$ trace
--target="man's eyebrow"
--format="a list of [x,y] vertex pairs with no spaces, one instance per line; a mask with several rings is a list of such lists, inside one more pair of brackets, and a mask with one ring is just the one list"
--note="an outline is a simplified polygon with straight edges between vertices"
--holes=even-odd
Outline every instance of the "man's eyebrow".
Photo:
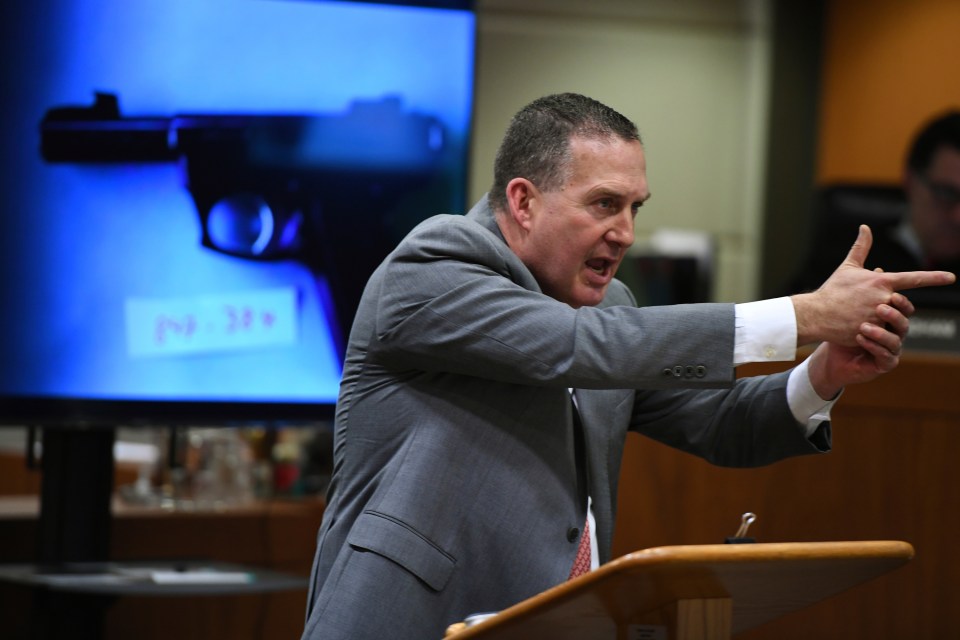
[[[589,192],[589,196],[591,199],[601,197],[611,197],[623,200],[631,199],[625,191],[611,187],[603,186],[599,186]],[[639,200],[642,201],[649,198],[649,193],[647,195]]]

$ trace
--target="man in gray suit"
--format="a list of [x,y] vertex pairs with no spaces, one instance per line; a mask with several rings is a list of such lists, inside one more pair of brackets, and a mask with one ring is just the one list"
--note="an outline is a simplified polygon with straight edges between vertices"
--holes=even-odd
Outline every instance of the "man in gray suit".
[[[830,449],[829,407],[845,385],[868,381],[896,367],[913,306],[896,289],[952,283],[953,275],[942,272],[880,273],[861,268],[872,238],[865,226],[844,263],[816,292],[744,305],[708,304],[637,308],[628,289],[613,276],[634,236],[634,217],[649,195],[642,145],[636,127],[619,113],[587,97],[566,93],[536,100],[515,115],[497,155],[493,189],[465,216],[436,216],[414,228],[371,277],[356,315],[348,347],[335,424],[333,473],[313,570],[304,639],[441,639],[447,626],[473,613],[500,610],[569,579],[580,549],[587,568],[609,560],[620,462],[628,429],[726,466],[751,466]],[[749,361],[794,359],[797,346],[821,342],[807,361],[782,374],[736,380],[735,365]]]

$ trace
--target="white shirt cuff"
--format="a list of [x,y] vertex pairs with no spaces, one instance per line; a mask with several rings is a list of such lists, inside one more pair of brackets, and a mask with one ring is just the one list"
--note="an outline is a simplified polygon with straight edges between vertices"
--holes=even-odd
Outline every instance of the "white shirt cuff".
[[752,362],[793,361],[796,357],[797,330],[795,310],[789,296],[735,305],[735,327],[734,366]]
[[830,400],[823,400],[816,392],[810,383],[807,360],[805,360],[792,370],[789,376],[786,390],[788,404],[794,417],[801,426],[808,438],[813,434],[821,423],[830,419],[830,411],[842,393]]

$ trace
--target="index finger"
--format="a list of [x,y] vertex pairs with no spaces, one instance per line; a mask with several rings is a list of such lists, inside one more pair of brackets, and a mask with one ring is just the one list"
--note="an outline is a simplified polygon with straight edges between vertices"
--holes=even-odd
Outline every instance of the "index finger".
[[894,290],[899,290],[935,286],[940,286],[952,284],[956,281],[956,277],[953,273],[944,271],[912,271],[908,272],[888,272],[884,274]]

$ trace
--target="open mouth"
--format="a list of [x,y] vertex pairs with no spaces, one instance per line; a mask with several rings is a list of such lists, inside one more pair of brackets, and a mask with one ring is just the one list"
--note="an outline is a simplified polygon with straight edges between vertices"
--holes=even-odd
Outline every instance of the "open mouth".
[[599,275],[607,275],[615,264],[613,260],[602,258],[595,258],[586,261],[586,266]]

